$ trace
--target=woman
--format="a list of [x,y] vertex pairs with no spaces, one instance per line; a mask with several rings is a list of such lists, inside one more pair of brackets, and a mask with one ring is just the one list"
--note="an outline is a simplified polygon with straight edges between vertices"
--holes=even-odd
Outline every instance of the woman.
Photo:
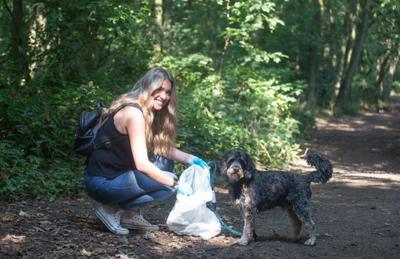
[[[177,177],[172,173],[173,167],[173,160],[188,164],[196,164],[206,168],[207,164],[202,159],[175,148],[176,124],[176,108],[177,102],[175,82],[171,74],[165,69],[157,67],[148,71],[136,84],[132,91],[122,95],[112,103],[111,107],[105,110],[105,120],[98,133],[97,139],[103,138],[118,139],[108,147],[95,150],[88,159],[85,175],[85,184],[89,195],[94,199],[102,204],[96,210],[96,215],[106,226],[112,232],[118,234],[129,234],[129,229],[152,230],[158,230],[158,226],[150,223],[143,218],[140,211],[142,207],[156,201],[161,201],[170,197],[173,193]],[[149,158],[148,153],[152,154]]]

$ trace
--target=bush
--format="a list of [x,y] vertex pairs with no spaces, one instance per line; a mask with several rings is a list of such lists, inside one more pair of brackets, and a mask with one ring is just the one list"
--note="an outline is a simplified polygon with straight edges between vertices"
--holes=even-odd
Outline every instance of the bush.
[[[158,63],[169,68],[175,76],[178,84],[179,105],[178,130],[178,146],[187,151],[200,156],[207,160],[217,160],[221,154],[233,147],[239,146],[247,150],[257,162],[269,167],[280,167],[293,158],[299,150],[298,141],[300,122],[294,117],[302,114],[298,108],[297,100],[304,86],[301,82],[284,83],[286,72],[282,70],[251,69],[235,65],[227,66],[224,72],[224,78],[214,71],[209,57],[196,54],[178,58],[167,56]],[[0,94],[1,106],[3,117],[0,122],[3,130],[0,151],[2,159],[0,192],[3,196],[12,195],[43,195],[53,198],[61,194],[73,194],[82,188],[83,159],[75,155],[72,148],[79,114],[84,109],[92,109],[98,99],[106,106],[117,96],[115,87],[113,92],[92,82],[80,85],[64,82],[63,88],[52,88],[48,91],[43,91],[44,87],[39,81],[32,81],[26,91],[16,93],[11,90],[3,90]]]
[[396,93],[400,93],[400,81],[394,81],[393,84],[393,91]]
[[176,59],[169,57],[162,60],[161,64],[169,67],[182,85],[178,85],[179,93],[179,109],[180,113],[178,129],[178,143],[183,149],[209,159],[216,159],[224,152],[233,147],[240,146],[244,148],[253,155],[254,159],[266,166],[281,166],[294,157],[299,149],[296,139],[299,133],[299,123],[292,114],[296,107],[296,99],[302,91],[303,84],[289,83],[284,84],[279,82],[279,75],[255,72],[251,69],[240,67],[227,67],[224,80],[211,69],[209,58],[197,55],[185,58],[181,57]]
[[83,158],[76,156],[73,151],[74,136],[80,112],[84,109],[94,108],[96,100],[107,102],[111,95],[91,82],[85,85],[77,86],[73,84],[66,85],[64,89],[58,92],[43,92],[33,81],[29,87],[30,94],[22,92],[16,93],[9,90],[0,92],[2,118],[0,124],[3,130],[0,142],[0,193],[3,197],[21,195],[43,195],[52,198],[60,194],[72,194],[82,188],[82,182]]

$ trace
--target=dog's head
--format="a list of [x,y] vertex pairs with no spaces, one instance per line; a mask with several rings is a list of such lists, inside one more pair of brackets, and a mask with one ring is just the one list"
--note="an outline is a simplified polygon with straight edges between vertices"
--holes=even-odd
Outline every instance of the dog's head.
[[254,163],[248,154],[243,150],[239,148],[234,148],[223,155],[220,162],[220,172],[224,175],[226,175],[231,183],[237,183],[241,181],[248,181],[253,178],[254,170],[255,172],[255,167]]

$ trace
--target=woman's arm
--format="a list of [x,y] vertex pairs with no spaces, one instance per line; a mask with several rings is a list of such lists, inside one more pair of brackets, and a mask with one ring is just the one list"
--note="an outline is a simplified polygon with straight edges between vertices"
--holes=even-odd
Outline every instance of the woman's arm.
[[141,171],[151,178],[163,184],[170,186],[174,186],[174,179],[170,177],[165,174],[148,159],[148,155],[147,150],[145,132],[145,121],[142,113],[139,109],[132,107],[126,107],[120,112],[124,112],[122,122],[124,122],[127,133],[129,136],[130,144],[133,157],[136,167],[140,171]]
[[207,163],[200,158],[182,151],[176,148],[172,148],[169,154],[169,158],[180,162],[182,163],[189,164],[193,165],[194,164],[198,165],[204,168],[205,168],[209,167]]
[[185,152],[182,151],[174,147],[170,150],[169,155],[169,157],[167,158],[186,164],[190,164],[194,156]]

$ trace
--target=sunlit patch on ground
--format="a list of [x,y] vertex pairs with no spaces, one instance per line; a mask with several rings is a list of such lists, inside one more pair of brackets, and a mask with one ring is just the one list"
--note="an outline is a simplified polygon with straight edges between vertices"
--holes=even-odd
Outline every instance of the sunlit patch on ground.
[[26,237],[25,235],[16,235],[8,234],[3,238],[2,237],[1,242],[0,244],[15,243],[21,243],[25,241]]
[[[320,117],[316,119],[316,125],[318,129],[331,130],[346,132],[352,132],[363,131],[378,130],[391,131],[393,130],[392,126],[392,122],[385,121],[385,118],[395,120],[394,115],[390,114],[383,114],[365,113],[364,115],[357,118],[351,117],[336,118],[330,117]],[[376,119],[375,123],[371,124],[370,119]]]

